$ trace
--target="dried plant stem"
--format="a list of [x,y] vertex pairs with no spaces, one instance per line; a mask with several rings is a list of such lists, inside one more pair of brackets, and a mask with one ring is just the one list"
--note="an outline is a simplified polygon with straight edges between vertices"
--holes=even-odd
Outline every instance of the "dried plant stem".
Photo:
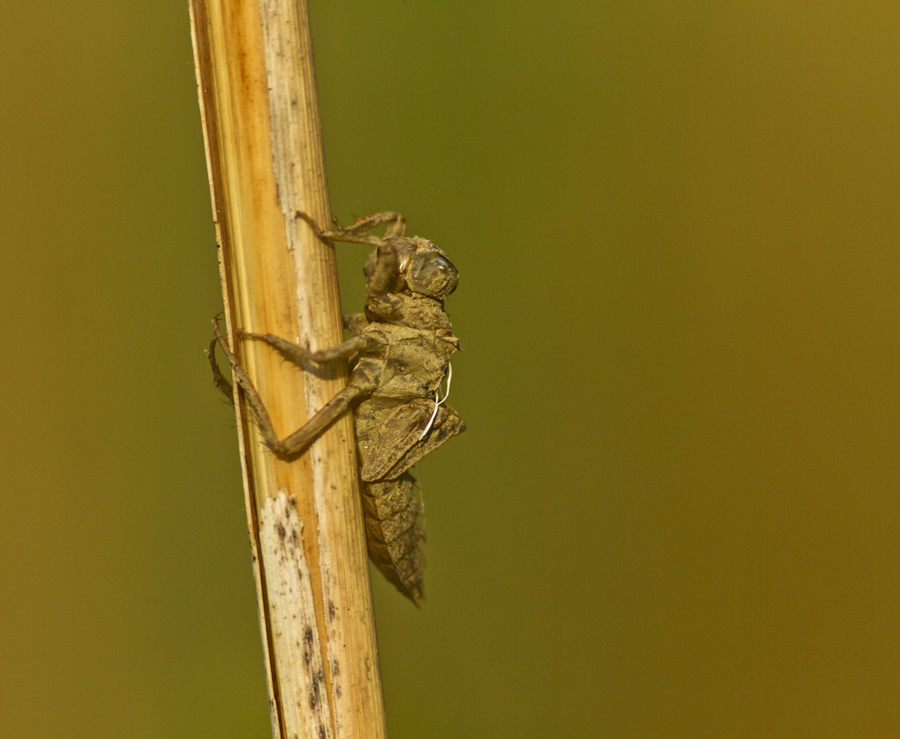
[[[345,370],[304,372],[288,364],[262,342],[235,342],[234,327],[288,337],[317,351],[343,340],[333,250],[318,239],[299,211],[324,227],[330,220],[306,0],[190,0],[193,38],[229,337],[271,413],[276,430],[283,436],[299,427],[347,382]],[[258,431],[237,403],[247,508],[257,583],[274,737],[378,739],[386,735],[351,417],[339,419],[299,460],[287,463],[276,458],[262,445]]]

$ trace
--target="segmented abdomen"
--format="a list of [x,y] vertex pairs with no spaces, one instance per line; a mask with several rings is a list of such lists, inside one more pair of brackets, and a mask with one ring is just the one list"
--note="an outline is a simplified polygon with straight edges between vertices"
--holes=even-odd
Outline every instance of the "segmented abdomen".
[[419,484],[410,472],[406,471],[396,479],[377,482],[362,482],[363,500],[369,557],[388,580],[418,605],[423,597],[423,580],[424,558],[422,543],[425,537],[421,523],[423,510],[416,489]]

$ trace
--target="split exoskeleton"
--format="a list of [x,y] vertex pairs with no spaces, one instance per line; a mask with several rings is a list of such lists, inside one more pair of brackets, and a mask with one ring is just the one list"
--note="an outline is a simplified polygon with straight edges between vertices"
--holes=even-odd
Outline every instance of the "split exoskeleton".
[[[277,435],[260,396],[214,321],[215,336],[208,352],[217,384],[227,390],[228,384],[217,367],[213,350],[218,340],[230,362],[233,374],[268,447],[281,458],[296,458],[339,416],[352,408],[355,420],[369,555],[373,562],[398,589],[418,604],[423,595],[422,507],[416,492],[417,482],[409,469],[427,454],[465,429],[459,415],[439,398],[441,383],[448,378],[450,358],[459,348],[442,301],[456,289],[459,275],[445,253],[425,238],[404,236],[405,222],[398,213],[377,213],[346,229],[317,232],[325,240],[367,244],[377,247],[365,267],[368,294],[364,313],[344,317],[352,338],[333,348],[315,352],[273,335],[237,330],[239,338],[264,341],[290,360],[299,364],[306,360],[321,363],[351,359],[352,372],[348,383],[301,428],[283,439]],[[389,226],[383,239],[364,233],[385,222]]]

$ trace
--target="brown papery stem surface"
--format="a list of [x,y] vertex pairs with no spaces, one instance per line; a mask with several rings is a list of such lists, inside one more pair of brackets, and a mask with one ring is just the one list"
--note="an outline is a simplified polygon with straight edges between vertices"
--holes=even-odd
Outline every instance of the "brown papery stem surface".
[[[347,382],[345,367],[305,372],[285,361],[262,342],[236,342],[234,328],[273,333],[320,351],[343,341],[333,248],[321,241],[298,212],[305,213],[323,228],[331,224],[306,0],[190,0],[194,51],[216,227],[228,336],[261,395],[281,437],[297,429]],[[297,461],[285,462],[273,456],[261,443],[259,434],[236,396],[245,493],[265,655],[274,737],[380,739],[386,733],[351,416],[339,419]]]

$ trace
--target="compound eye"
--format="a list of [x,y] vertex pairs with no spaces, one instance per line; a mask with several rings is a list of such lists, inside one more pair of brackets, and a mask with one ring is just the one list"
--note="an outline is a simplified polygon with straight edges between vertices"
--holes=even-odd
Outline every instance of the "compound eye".
[[411,290],[436,299],[442,300],[451,294],[457,287],[459,278],[457,270],[447,258],[435,252],[427,252],[415,257],[406,274],[406,280]]

